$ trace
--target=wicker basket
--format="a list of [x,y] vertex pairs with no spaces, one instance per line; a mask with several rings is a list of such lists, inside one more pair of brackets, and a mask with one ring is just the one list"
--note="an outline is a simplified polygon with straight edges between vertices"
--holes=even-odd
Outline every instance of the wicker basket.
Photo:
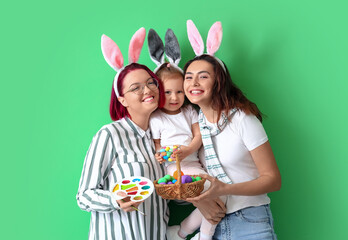
[[[198,196],[203,190],[206,179],[203,179],[195,182],[182,184],[181,181],[181,177],[178,177],[178,180],[174,183],[176,184],[157,184],[158,180],[153,181],[157,194],[160,195],[162,198],[167,199],[184,199]],[[181,171],[180,162],[179,158],[176,155],[176,164],[178,175],[180,175]],[[199,175],[191,175],[190,176],[196,177]]]

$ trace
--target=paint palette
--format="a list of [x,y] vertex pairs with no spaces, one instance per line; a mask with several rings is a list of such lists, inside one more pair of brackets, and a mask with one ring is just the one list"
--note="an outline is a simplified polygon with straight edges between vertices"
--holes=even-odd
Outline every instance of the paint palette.
[[125,178],[115,184],[115,186],[112,191],[112,197],[116,200],[120,200],[127,197],[130,197],[130,200],[135,202],[140,201],[142,201],[149,197],[153,192],[154,190],[154,186],[151,180],[148,179],[143,177],[128,177],[130,178]]

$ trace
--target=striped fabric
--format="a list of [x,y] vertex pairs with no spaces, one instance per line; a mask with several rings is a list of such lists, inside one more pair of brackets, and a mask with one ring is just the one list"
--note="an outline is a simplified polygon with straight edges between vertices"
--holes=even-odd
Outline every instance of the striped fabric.
[[[225,114],[222,114],[220,119],[218,123],[214,128],[207,126],[205,117],[201,109],[200,110],[198,119],[203,144],[206,163],[206,167],[209,174],[215,177],[221,181],[225,183],[232,184],[231,180],[225,172],[221,165],[217,155],[215,151],[213,143],[211,137],[218,135],[222,131],[229,121]],[[231,109],[229,115],[232,116],[236,111],[236,109]]]
[[86,155],[76,199],[80,208],[91,213],[89,239],[142,240],[156,239],[161,240],[165,239],[166,228],[169,216],[166,199],[165,201],[155,193],[138,206],[140,211],[144,212],[146,216],[142,215],[137,211],[127,213],[120,209],[116,201],[112,201],[110,192],[113,188],[116,182],[126,177],[135,176],[142,176],[154,180],[164,175],[164,169],[154,158],[155,148],[149,130],[144,131],[133,123],[130,119],[125,118],[105,126],[95,135]]

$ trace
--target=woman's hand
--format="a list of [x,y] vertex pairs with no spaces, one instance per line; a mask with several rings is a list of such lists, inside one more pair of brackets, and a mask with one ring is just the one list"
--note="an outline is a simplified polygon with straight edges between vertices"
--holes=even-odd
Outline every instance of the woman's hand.
[[228,195],[226,187],[229,187],[225,185],[229,185],[222,182],[216,178],[213,177],[207,174],[200,174],[201,177],[206,179],[210,181],[211,183],[209,189],[197,197],[185,199],[190,202],[193,201],[198,201],[215,199],[219,197],[219,196]]
[[224,189],[225,184],[217,179],[207,174],[200,174],[201,177],[206,179],[211,182],[210,188],[205,192],[197,197],[184,199],[189,202],[190,202],[199,209],[203,216],[212,224],[218,224],[225,215],[227,210],[224,202],[222,202],[219,196],[227,195]]
[[138,208],[138,206],[144,201],[136,202],[130,201],[130,197],[125,198],[120,200],[117,200],[117,202],[122,210],[126,212],[129,212],[137,210],[133,208]]
[[[192,204],[197,207],[207,221],[214,225],[218,224],[225,215],[226,211],[226,208],[224,203],[218,198],[214,199],[208,199],[197,201],[193,200],[188,202],[194,203]],[[185,200],[188,201],[188,199]]]

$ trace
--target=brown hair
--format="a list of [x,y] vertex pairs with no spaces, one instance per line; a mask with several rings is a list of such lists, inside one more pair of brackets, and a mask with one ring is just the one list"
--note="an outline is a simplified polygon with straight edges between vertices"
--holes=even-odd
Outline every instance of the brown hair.
[[204,53],[203,55],[195,57],[195,58],[187,62],[184,67],[184,74],[186,74],[187,69],[192,62],[199,60],[203,60],[209,63],[213,66],[215,76],[215,80],[213,88],[213,93],[219,93],[212,95],[212,108],[218,113],[219,119],[223,111],[227,116],[230,109],[236,108],[239,110],[243,111],[247,114],[254,114],[262,123],[262,114],[255,103],[251,102],[236,85],[237,84],[233,83],[231,77],[227,68],[224,63],[224,65],[226,72],[217,60],[213,57]]

